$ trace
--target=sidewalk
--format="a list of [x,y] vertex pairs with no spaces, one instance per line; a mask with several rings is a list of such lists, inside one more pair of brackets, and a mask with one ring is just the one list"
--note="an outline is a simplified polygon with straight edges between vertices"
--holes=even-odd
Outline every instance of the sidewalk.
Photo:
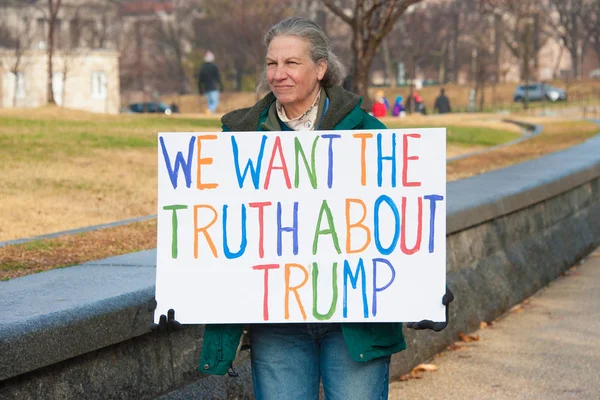
[[548,399],[600,399],[600,247],[587,257],[583,263],[570,270],[568,275],[560,278],[492,325],[473,333],[481,338],[478,342],[462,343],[463,349],[446,351],[437,356],[431,363],[439,367],[439,371],[423,373],[423,378],[391,382],[389,400],[413,399],[495,399]]

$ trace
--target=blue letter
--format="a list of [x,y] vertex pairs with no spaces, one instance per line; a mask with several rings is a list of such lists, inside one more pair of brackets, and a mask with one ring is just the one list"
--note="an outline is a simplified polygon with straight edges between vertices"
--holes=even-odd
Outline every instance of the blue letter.
[[387,160],[392,161],[392,166],[391,181],[392,187],[396,187],[396,134],[392,133],[392,156],[382,156],[382,135],[380,132],[377,136],[377,141],[378,155],[377,159],[378,165],[378,186],[382,188],[382,178],[383,160]]
[[240,257],[244,253],[247,244],[246,231],[246,208],[244,204],[242,204],[241,213],[241,219],[242,223],[241,232],[242,237],[239,251],[235,253],[231,252],[228,246],[227,237],[227,210],[228,206],[225,204],[223,207],[223,218],[222,222],[223,236],[223,247],[224,253],[227,259],[232,259]]
[[282,211],[281,206],[281,202],[277,202],[277,248],[278,256],[282,256],[282,232],[293,232],[293,254],[296,255],[298,254],[298,202],[294,202],[293,215],[293,227],[282,227],[281,220],[281,215]]
[[349,276],[351,283],[353,289],[356,289],[360,272],[361,276],[362,286],[363,308],[364,318],[368,318],[368,304],[366,294],[366,280],[363,260],[359,257],[356,273],[353,275],[349,264],[347,260],[344,261],[344,284],[343,307],[343,317],[347,319],[347,280]]
[[[388,288],[393,282],[395,278],[395,270],[391,263],[387,260],[382,258],[374,258],[373,261],[373,294],[372,313],[375,317],[377,313],[377,292],[380,292]],[[377,281],[376,276],[377,266],[377,262],[381,262],[387,264],[390,268],[392,272],[392,277],[389,283],[387,283],[383,288],[377,288]]]
[[329,144],[328,157],[329,157],[328,164],[328,188],[332,188],[333,182],[333,139],[337,138],[341,138],[341,135],[337,134],[326,134],[320,136],[326,139],[331,139],[329,140]]
[[[391,198],[385,195],[381,195],[376,199],[374,206],[374,240],[377,248],[379,252],[383,255],[388,255],[392,253],[396,246],[398,242],[400,234],[400,218],[398,210],[395,204]],[[380,204],[384,201],[388,204],[394,215],[395,223],[394,237],[389,247],[387,248],[382,247],[380,242],[379,223],[379,210]]]
[[260,173],[264,151],[265,144],[267,139],[267,135],[263,135],[260,149],[256,163],[256,169],[253,164],[252,159],[248,159],[248,161],[244,170],[243,174],[241,174],[240,169],[238,155],[238,147],[234,136],[232,134],[231,139],[232,147],[236,172],[239,188],[242,188],[247,174],[249,169],[252,176],[252,179],[255,189],[259,189],[259,183]]
[[434,240],[435,224],[434,224],[436,208],[436,201],[440,201],[444,199],[444,197],[440,195],[434,195],[427,195],[423,197],[427,200],[430,200],[430,224],[429,247],[429,253],[434,253]]
[[170,159],[162,135],[159,139],[161,146],[164,159],[169,175],[173,188],[177,189],[177,179],[180,165],[182,167],[186,181],[186,185],[189,189],[191,185],[191,173],[192,159],[194,151],[194,145],[196,138],[194,135],[190,139],[189,145],[187,162],[185,161],[181,152],[177,152],[174,168],[171,165]]

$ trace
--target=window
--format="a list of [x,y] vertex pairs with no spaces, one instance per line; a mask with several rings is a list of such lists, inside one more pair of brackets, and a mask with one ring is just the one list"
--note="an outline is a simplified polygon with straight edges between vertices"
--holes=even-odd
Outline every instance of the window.
[[96,98],[100,98],[102,99],[107,97],[107,80],[105,72],[92,72],[92,97]]
[[21,99],[26,97],[25,85],[24,74],[21,72],[17,72],[16,77],[17,82],[16,85],[16,97]]

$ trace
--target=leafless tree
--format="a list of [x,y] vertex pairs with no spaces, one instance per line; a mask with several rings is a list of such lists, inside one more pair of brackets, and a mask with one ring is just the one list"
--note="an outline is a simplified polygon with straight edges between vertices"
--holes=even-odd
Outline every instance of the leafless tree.
[[[12,105],[16,107],[18,93],[19,75],[26,67],[28,62],[26,55],[26,51],[30,49],[33,39],[33,21],[29,16],[26,7],[16,1],[4,0],[0,4],[0,50],[6,49],[6,57],[0,56],[0,70],[5,70],[10,72],[14,78]],[[16,20],[11,24],[8,19],[8,15],[1,15],[13,10]]]
[[234,72],[237,90],[241,89],[243,74],[250,72],[258,79],[264,65],[265,52],[263,38],[268,29],[273,25],[293,13],[289,1],[273,0],[205,0],[206,19],[196,21],[196,47],[203,49],[210,50]]
[[350,26],[352,31],[352,40],[351,44],[353,55],[351,70],[353,77],[353,91],[367,99],[367,91],[369,83],[369,73],[372,62],[382,41],[392,30],[399,19],[411,5],[421,2],[423,0],[354,0],[351,10],[346,9],[334,0],[322,0],[326,7],[344,22]]
[[594,49],[600,63],[600,0],[593,0],[586,4],[584,13],[585,17],[583,20],[583,23],[586,31],[589,32],[591,44],[594,48]]
[[549,0],[549,10],[556,13],[557,19],[550,19],[557,38],[564,46],[568,51],[571,57],[572,63],[573,77],[581,79],[581,63],[583,55],[591,38],[591,31],[585,29],[584,23],[584,19],[589,18],[586,13],[591,3],[598,3],[598,1],[580,0]]
[[62,0],[46,0],[48,13],[47,16],[48,25],[47,56],[47,61],[48,69],[47,74],[48,79],[47,84],[47,100],[49,104],[56,104],[53,89],[53,61],[55,38],[55,32],[57,16],[62,4]]
[[[485,11],[502,15],[502,22],[505,28],[501,30],[503,43],[512,55],[519,61],[521,79],[527,88],[531,79],[538,71],[539,62],[538,57],[541,49],[551,36],[545,27],[549,26],[550,16],[546,7],[537,0],[522,0],[517,2],[510,0],[482,0],[480,4]],[[528,94],[526,93],[524,100],[524,107],[528,108]]]

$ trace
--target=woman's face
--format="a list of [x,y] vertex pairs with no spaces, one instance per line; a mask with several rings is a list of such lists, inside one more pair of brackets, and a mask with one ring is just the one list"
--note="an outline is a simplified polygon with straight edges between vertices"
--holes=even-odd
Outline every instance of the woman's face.
[[320,87],[319,81],[323,78],[327,68],[326,62],[322,61],[316,64],[312,61],[309,51],[309,43],[297,36],[278,36],[273,39],[268,46],[266,59],[267,69],[267,79],[273,93],[286,110],[288,117],[293,118],[305,112],[312,104]]

